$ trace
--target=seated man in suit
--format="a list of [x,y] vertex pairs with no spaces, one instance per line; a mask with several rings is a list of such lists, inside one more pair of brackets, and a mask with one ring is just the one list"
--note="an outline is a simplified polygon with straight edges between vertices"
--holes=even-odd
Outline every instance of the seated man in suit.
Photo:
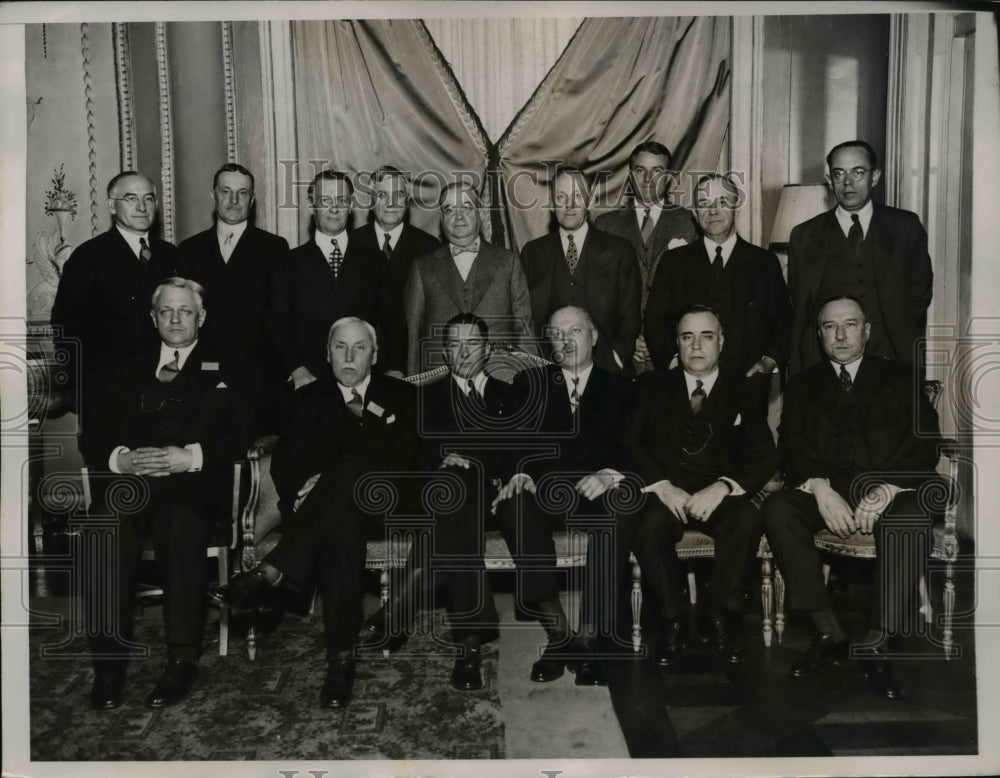
[[634,375],[631,357],[641,330],[640,301],[641,294],[639,268],[633,249],[627,240],[588,225],[588,211],[591,195],[590,183],[580,169],[562,166],[555,171],[551,184],[552,207],[558,226],[558,230],[527,243],[522,249],[521,258],[530,293],[533,318],[541,334],[542,325],[554,310],[569,305],[585,309],[600,333],[594,356],[595,363],[604,369]]
[[[622,476],[610,466],[618,461],[617,432],[631,397],[632,383],[618,372],[606,370],[596,364],[594,357],[600,331],[584,309],[568,305],[553,312],[545,328],[555,364],[519,372],[513,383],[520,397],[529,398],[538,422],[529,424],[537,432],[531,442],[555,449],[555,455],[540,458],[525,451],[513,452],[515,474],[509,478],[494,503],[498,523],[517,566],[517,602],[524,610],[539,617],[550,637],[540,659],[531,667],[531,680],[544,683],[562,677],[568,653],[568,623],[559,599],[559,577],[556,571],[552,516],[527,493],[536,494],[537,483],[549,474],[569,475],[575,491],[584,499],[576,513],[592,524],[608,512],[599,498]],[[588,565],[581,613],[582,652],[590,653],[597,630],[596,605],[590,602],[602,587],[596,576],[605,575],[604,567]],[[604,684],[599,667],[589,659],[577,669],[576,685]],[[521,500],[504,501],[517,494],[525,495]]]
[[[777,461],[775,445],[762,408],[745,392],[742,375],[718,366],[725,339],[717,313],[709,307],[696,305],[683,312],[676,327],[680,366],[671,370],[658,370],[643,374],[637,382],[635,401],[625,423],[622,445],[624,463],[645,485],[641,491],[649,493],[641,510],[618,518],[620,556],[632,549],[640,564],[647,600],[665,624],[665,631],[656,653],[658,665],[669,668],[677,664],[687,639],[679,582],[680,571],[675,545],[689,526],[715,538],[715,557],[705,610],[701,610],[701,636],[714,656],[725,662],[737,663],[743,659],[729,631],[730,617],[738,613],[743,601],[742,583],[762,528],[760,516],[751,499],[775,472]],[[622,570],[628,557],[619,556]]]
[[367,539],[385,536],[382,514],[373,514],[357,501],[356,484],[367,474],[378,471],[410,471],[416,466],[417,448],[416,391],[412,386],[392,377],[371,373],[379,352],[374,327],[359,318],[349,317],[333,322],[328,335],[328,357],[335,382],[316,381],[296,393],[292,421],[276,446],[270,470],[283,508],[282,539],[255,570],[238,574],[213,595],[237,610],[252,610],[273,604],[276,587],[286,579],[308,592],[318,580],[321,586],[328,670],[320,693],[320,706],[329,708],[345,706],[351,698],[356,671],[353,650],[362,622],[362,581]]
[[699,178],[696,190],[696,216],[703,233],[702,239],[666,253],[653,282],[645,312],[644,330],[652,361],[657,368],[667,368],[677,353],[674,329],[679,311],[692,304],[709,305],[719,312],[725,328],[726,346],[720,357],[720,365],[745,374],[747,391],[752,392],[766,410],[771,388],[771,374],[787,362],[792,311],[788,292],[777,257],[772,253],[748,243],[736,234],[735,223],[740,194],[733,182],[725,176],[711,174]]
[[446,186],[440,197],[441,222],[446,244],[414,261],[404,292],[404,306],[408,328],[408,374],[413,375],[431,367],[429,356],[440,351],[441,341],[440,330],[447,321],[459,313],[473,313],[490,323],[492,337],[516,342],[533,331],[529,293],[523,270],[516,253],[493,245],[480,237],[482,206],[479,196],[469,181],[460,181]]
[[410,224],[406,219],[409,204],[411,200],[410,183],[406,173],[389,165],[376,169],[372,175],[372,194],[371,219],[367,224],[351,232],[350,239],[365,256],[379,253],[388,261],[393,278],[401,294],[407,280],[413,260],[438,248],[440,241],[432,235]]
[[421,400],[422,469],[431,471],[444,470],[449,479],[460,478],[460,486],[450,486],[461,496],[460,503],[435,513],[428,558],[419,558],[424,545],[415,541],[400,583],[395,587],[389,605],[370,619],[362,636],[362,644],[373,646],[388,644],[388,639],[410,632],[421,591],[446,581],[452,639],[462,647],[451,676],[451,685],[458,690],[482,689],[480,646],[496,637],[498,619],[482,556],[488,495],[503,472],[505,458],[504,439],[517,429],[518,414],[525,404],[509,384],[487,375],[485,368],[491,350],[486,322],[473,314],[463,313],[451,318],[444,327],[444,358],[449,370],[448,376],[423,388]]
[[108,556],[83,558],[85,581],[85,625],[93,654],[95,677],[89,700],[94,709],[110,709],[122,705],[127,662],[133,645],[132,594],[145,536],[151,535],[165,594],[164,617],[169,662],[161,678],[144,702],[149,707],[162,707],[182,702],[197,679],[205,614],[207,580],[205,555],[217,518],[231,515],[232,463],[244,454],[252,436],[245,422],[248,408],[238,388],[244,384],[198,336],[206,317],[200,285],[187,279],[171,278],[158,285],[153,293],[151,314],[161,345],[120,364],[99,387],[90,386],[83,410],[87,436],[81,439],[81,451],[91,474],[93,493],[92,517],[113,517],[115,538],[98,543]]
[[865,639],[865,673],[875,693],[892,700],[902,696],[889,656],[904,625],[915,616],[918,584],[929,551],[931,518],[918,490],[934,477],[938,427],[936,413],[914,379],[914,368],[908,364],[864,354],[872,330],[859,299],[839,295],[822,304],[817,315],[818,334],[828,361],[794,376],[786,388],[779,441],[781,460],[790,489],[770,495],[763,508],[766,532],[776,560],[787,581],[791,607],[809,611],[817,633],[805,655],[791,667],[793,677],[813,677],[828,664],[848,658],[848,637],[834,614],[824,583],[813,535],[824,527],[843,539],[858,534],[873,535],[877,551],[868,634]]
[[229,162],[216,171],[211,192],[214,208],[215,224],[206,230],[188,238],[179,244],[177,263],[179,275],[196,281],[205,288],[206,306],[211,313],[202,337],[221,353],[225,362],[240,361],[253,371],[262,406],[257,431],[261,434],[279,432],[282,420],[279,408],[279,388],[284,379],[270,331],[268,315],[277,269],[285,264],[288,246],[285,239],[254,226],[252,216],[255,204],[254,176],[246,167]]
[[381,254],[369,255],[358,251],[347,230],[353,201],[354,187],[350,177],[344,172],[325,170],[317,175],[307,190],[314,230],[313,239],[289,252],[285,265],[278,273],[271,314],[275,338],[286,374],[296,390],[317,379],[329,382],[330,374],[327,368],[326,338],[334,321],[350,316],[361,318],[374,326],[384,347],[380,355],[379,370],[401,378],[405,362],[405,326],[398,286],[393,282],[388,261]]

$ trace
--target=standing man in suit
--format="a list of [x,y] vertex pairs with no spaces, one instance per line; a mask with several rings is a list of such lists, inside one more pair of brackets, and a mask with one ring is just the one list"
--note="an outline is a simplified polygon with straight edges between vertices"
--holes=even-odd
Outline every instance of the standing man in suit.
[[146,707],[163,707],[182,702],[197,679],[205,614],[207,579],[204,554],[216,528],[214,519],[231,514],[232,465],[251,443],[239,378],[198,335],[206,317],[200,284],[185,279],[171,278],[156,286],[150,311],[161,345],[124,361],[85,396],[84,419],[89,435],[81,439],[81,452],[90,471],[94,493],[91,515],[115,518],[114,541],[100,543],[107,556],[83,558],[85,581],[85,623],[94,660],[94,681],[89,700],[94,709],[110,709],[122,705],[128,656],[138,647],[133,643],[132,595],[145,535],[151,535],[165,591],[164,617],[169,661],[162,676],[145,700]]
[[364,256],[370,256],[380,253],[388,261],[394,281],[400,290],[405,286],[413,260],[417,257],[431,252],[440,246],[440,241],[432,235],[412,225],[406,220],[407,210],[411,200],[410,185],[406,174],[392,166],[383,166],[372,174],[373,189],[372,219],[365,225],[351,232],[350,238]]
[[241,165],[229,162],[215,172],[211,194],[214,204],[215,226],[182,241],[178,248],[178,271],[181,276],[197,281],[205,289],[207,309],[211,311],[203,336],[228,361],[240,361],[254,372],[254,387],[261,398],[262,409],[257,428],[260,433],[281,431],[278,389],[284,379],[271,333],[267,315],[275,282],[276,271],[285,264],[288,247],[286,239],[253,226],[251,216],[255,202],[253,173]]
[[[602,215],[595,220],[595,226],[599,229],[627,239],[632,245],[639,263],[642,289],[640,309],[645,310],[648,295],[662,256],[667,250],[695,241],[698,237],[691,211],[670,202],[668,188],[670,177],[671,154],[666,146],[656,141],[647,141],[636,146],[629,157],[629,178],[633,200],[624,207]],[[638,373],[652,368],[644,335],[640,334],[634,349],[635,368]]]
[[289,252],[285,266],[278,275],[272,311],[273,329],[286,376],[296,390],[317,379],[328,381],[326,341],[332,322],[348,316],[362,318],[376,328],[382,345],[380,368],[390,375],[401,378],[405,363],[405,326],[398,286],[393,282],[388,261],[380,254],[371,255],[358,251],[347,229],[353,201],[354,186],[349,176],[341,171],[326,170],[319,173],[308,187],[307,195],[312,211],[314,234],[309,241]]
[[590,226],[587,221],[591,190],[589,182],[580,169],[565,167],[556,170],[552,180],[551,193],[558,230],[525,244],[521,257],[530,293],[533,318],[540,328],[553,311],[569,304],[586,310],[600,333],[594,362],[604,369],[634,374],[631,357],[641,330],[640,306],[641,290],[640,275],[634,251],[628,241]]
[[720,365],[744,374],[748,388],[766,409],[771,387],[771,373],[787,364],[788,336],[792,313],[788,292],[777,257],[773,253],[748,243],[735,233],[735,219],[741,195],[729,177],[713,174],[699,178],[696,190],[696,216],[703,233],[702,239],[668,252],[653,282],[646,308],[644,330],[653,365],[658,368],[667,368],[677,353],[675,330],[678,312],[693,304],[710,306],[719,312],[724,328],[726,346],[720,357]]
[[[616,371],[607,370],[597,365],[594,357],[601,333],[586,311],[573,305],[554,310],[545,329],[552,349],[554,364],[520,372],[513,383],[519,397],[529,398],[537,419],[528,425],[535,431],[531,443],[555,449],[555,455],[541,458],[519,448],[513,463],[514,471],[494,502],[498,523],[517,567],[517,603],[527,612],[536,615],[546,628],[549,642],[529,672],[532,681],[547,682],[562,677],[570,647],[568,622],[559,598],[560,578],[556,570],[553,531],[565,518],[561,513],[556,521],[537,500],[526,496],[537,492],[537,484],[551,474],[571,478],[574,490],[583,498],[574,515],[590,526],[608,513],[600,497],[622,477],[612,466],[620,460],[617,439],[624,412],[631,400],[632,382]],[[586,657],[576,669],[576,685],[604,685],[602,669],[591,657],[598,632],[598,601],[602,602],[609,571],[597,561],[594,536],[588,544],[588,557],[581,609],[580,652]],[[504,502],[516,494],[523,494],[523,499]],[[608,608],[600,611],[602,628]]]
[[938,419],[924,392],[915,383],[912,366],[866,354],[873,328],[859,299],[840,294],[820,306],[816,328],[828,360],[792,377],[786,389],[780,434],[780,455],[789,488],[771,495],[763,506],[766,533],[788,585],[791,608],[809,611],[816,633],[806,654],[790,668],[793,677],[812,678],[828,665],[848,658],[848,637],[833,611],[823,580],[814,534],[824,528],[844,539],[859,535],[874,535],[876,555],[869,629],[865,639],[865,673],[874,692],[892,701],[902,696],[888,653],[898,648],[898,635],[916,614],[917,585],[930,551],[930,515],[918,490],[935,477]]
[[745,391],[743,375],[718,366],[725,340],[717,313],[708,307],[696,305],[683,312],[677,324],[678,368],[652,371],[639,377],[633,407],[626,420],[622,445],[624,465],[644,483],[645,504],[637,513],[619,516],[619,570],[627,563],[628,548],[635,553],[643,573],[643,588],[666,627],[655,655],[659,666],[670,668],[677,664],[687,639],[679,582],[681,572],[674,546],[689,526],[714,537],[716,549],[706,608],[701,614],[700,634],[713,655],[725,663],[742,662],[742,655],[731,636],[729,623],[742,607],[744,577],[762,530],[761,518],[751,499],[774,473],[777,465],[775,446],[763,409]]
[[441,351],[441,327],[458,313],[473,313],[488,322],[493,338],[516,341],[533,332],[530,297],[522,266],[516,253],[493,245],[480,237],[481,202],[478,194],[468,181],[459,181],[444,188],[440,201],[442,224],[446,245],[415,260],[407,282],[403,301],[409,333],[408,374],[413,375],[431,367],[429,355]]
[[148,325],[149,299],[159,280],[174,275],[176,256],[175,246],[150,235],[157,213],[157,198],[154,186],[146,176],[134,171],[125,171],[112,178],[107,187],[107,205],[112,217],[112,228],[78,246],[64,266],[51,315],[51,323],[57,330],[56,343],[64,342],[70,358],[69,373],[77,383],[77,398],[87,391],[87,384],[98,381],[121,361],[156,346],[156,335]]
[[367,540],[385,536],[382,514],[374,513],[358,500],[356,485],[368,473],[413,470],[417,459],[417,405],[415,388],[397,379],[371,371],[378,358],[377,334],[370,324],[353,316],[334,321],[328,336],[328,357],[335,382],[314,381],[296,393],[293,418],[274,451],[271,470],[283,513],[282,538],[255,570],[241,573],[214,592],[214,597],[237,610],[253,610],[273,603],[276,589],[286,578],[307,592],[319,581],[322,591],[327,670],[320,694],[322,708],[344,707],[351,698],[356,671],[353,651],[362,623],[362,580]]
[[836,145],[827,156],[827,180],[839,204],[833,209],[794,227],[790,237],[788,281],[794,308],[789,375],[793,375],[824,360],[813,335],[812,313],[820,301],[838,293],[856,296],[865,307],[871,331],[866,353],[922,367],[922,356],[918,357],[918,340],[925,336],[927,310],[933,294],[933,274],[925,230],[914,213],[872,202],[872,192],[882,176],[872,146],[857,139]]

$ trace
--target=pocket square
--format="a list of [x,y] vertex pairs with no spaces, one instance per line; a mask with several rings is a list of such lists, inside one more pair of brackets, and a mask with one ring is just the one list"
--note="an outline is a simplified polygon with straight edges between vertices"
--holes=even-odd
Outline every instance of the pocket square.
[[386,420],[386,424],[390,424],[395,422],[396,418],[395,414],[391,414]]
[[741,414],[738,413],[733,423],[733,426],[737,426],[741,424],[742,419],[741,418]]
[[688,241],[680,238],[673,238],[668,242],[667,247],[668,250],[672,250],[672,249],[687,245]]
[[223,381],[221,381],[216,385],[215,389],[226,389],[228,388],[227,384]]
[[201,364],[201,371],[219,371],[219,362],[207,362],[203,361]]

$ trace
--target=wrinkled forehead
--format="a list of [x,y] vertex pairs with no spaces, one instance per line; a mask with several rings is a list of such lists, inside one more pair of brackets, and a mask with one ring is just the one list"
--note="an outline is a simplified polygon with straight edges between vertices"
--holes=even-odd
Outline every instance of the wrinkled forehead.
[[687,332],[698,334],[706,332],[711,332],[718,333],[720,329],[720,324],[717,318],[713,314],[706,312],[688,313],[678,321],[677,331],[678,335]]
[[357,323],[343,324],[334,329],[330,338],[331,345],[337,343],[344,343],[348,345],[355,345],[362,342],[372,343],[372,339],[366,327]]
[[854,300],[834,300],[823,306],[819,313],[818,318],[818,323],[842,321],[853,319],[864,321],[865,317],[864,313],[859,305]]
[[237,171],[223,172],[218,177],[217,189],[227,188],[234,190],[240,190],[244,189],[252,191],[253,186],[250,177]]
[[123,178],[116,182],[112,192],[112,196],[118,196],[129,193],[133,194],[142,195],[153,193],[154,189],[153,185],[148,179],[141,175],[131,175]]
[[159,291],[156,302],[156,307],[177,307],[185,305],[194,308],[200,307],[198,297],[193,290],[182,287],[164,286]]

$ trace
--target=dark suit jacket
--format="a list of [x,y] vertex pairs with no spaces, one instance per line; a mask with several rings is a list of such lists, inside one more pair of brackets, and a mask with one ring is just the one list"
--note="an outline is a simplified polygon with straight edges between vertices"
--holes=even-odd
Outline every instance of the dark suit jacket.
[[271,474],[280,498],[286,506],[291,506],[303,484],[314,474],[333,474],[340,479],[344,490],[352,491],[358,478],[370,472],[381,471],[409,471],[417,466],[417,390],[406,382],[373,373],[365,398],[365,406],[360,420],[348,409],[337,386],[321,382],[310,383],[296,392],[292,418],[287,430],[279,439],[272,458]]
[[537,479],[546,472],[555,470],[580,473],[580,477],[607,468],[622,469],[622,455],[619,438],[625,413],[632,402],[633,382],[619,373],[605,370],[595,365],[585,387],[577,414],[573,415],[562,369],[555,364],[522,371],[515,376],[514,386],[520,396],[530,398],[536,414],[526,425],[536,431],[525,443],[552,445],[558,450],[555,456],[514,464],[513,472],[524,472]]
[[429,366],[424,355],[441,350],[440,338],[436,337],[422,351],[419,341],[430,336],[436,326],[440,327],[458,313],[471,312],[487,320],[492,338],[516,342],[533,331],[530,298],[521,263],[516,253],[481,240],[479,253],[473,263],[467,283],[475,284],[469,306],[464,305],[461,290],[461,277],[454,268],[454,262],[447,244],[417,259],[413,263],[404,294],[404,305],[409,333],[408,374],[420,373]]
[[[851,389],[857,396],[861,413],[860,430],[875,472],[890,474],[886,481],[907,487],[932,475],[937,462],[938,426],[937,415],[921,388],[915,385],[912,365],[875,357],[864,357]],[[838,376],[828,361],[808,369],[790,379],[785,392],[779,439],[780,456],[788,484],[796,486],[813,477],[833,478],[838,463],[832,461],[842,421],[836,411],[836,394],[841,391]]]
[[176,274],[176,248],[171,244],[150,236],[149,240],[152,257],[148,271],[143,271],[138,259],[115,226],[108,231],[87,241],[76,248],[64,266],[51,314],[52,325],[62,328],[62,337],[57,343],[79,339],[79,345],[65,343],[70,356],[69,375],[76,377],[81,369],[87,374],[98,374],[116,365],[119,361],[157,346],[158,337],[150,316],[152,294],[158,281]]
[[[648,485],[664,479],[690,492],[702,489],[708,484],[695,482],[685,466],[684,435],[692,414],[683,371],[680,367],[669,370],[655,370],[641,375],[637,381],[634,404],[626,419],[622,443],[626,466]],[[749,496],[755,495],[774,474],[777,464],[775,444],[763,412],[744,389],[743,375],[720,368],[720,374],[709,396],[704,400],[699,416],[712,426],[707,445],[715,447],[720,463],[719,471],[713,478],[724,476],[736,480]]]
[[[912,363],[914,342],[925,335],[927,310],[933,294],[933,274],[925,230],[914,213],[874,203],[874,211],[866,240],[873,243],[876,287],[866,299],[866,305],[877,304],[881,307],[882,320],[897,359]],[[794,308],[789,375],[793,375],[824,359],[816,335],[815,306],[819,303],[818,292],[825,268],[824,250],[834,230],[841,231],[833,209],[796,226],[791,232],[788,271],[788,283]]]
[[182,404],[182,426],[172,439],[154,439],[158,433],[150,433],[146,415],[155,413],[155,398],[143,400],[151,385],[156,388],[154,376],[159,357],[159,347],[124,360],[99,387],[90,386],[81,414],[81,423],[87,434],[80,439],[80,450],[86,464],[94,472],[107,473],[110,454],[119,444],[129,447],[201,444],[203,456],[202,471],[177,474],[161,478],[148,478],[154,494],[165,489],[192,504],[220,503],[231,496],[233,462],[244,457],[253,435],[246,393],[240,388],[246,384],[239,376],[239,367],[228,368],[210,347],[199,342],[192,351],[179,374],[170,385],[171,401]]
[[378,370],[404,370],[405,328],[400,298],[384,256],[366,256],[350,238],[337,284],[326,260],[313,239],[290,251],[284,267],[279,270],[272,308],[272,326],[286,375],[303,364],[321,381],[330,375],[326,344],[330,326],[338,319],[347,316],[358,316],[376,327],[379,337]]
[[641,305],[644,311],[651,284],[655,277],[659,262],[670,241],[677,238],[691,243],[699,238],[695,220],[691,211],[679,206],[667,207],[661,214],[651,235],[648,249],[643,243],[635,209],[631,203],[624,207],[601,215],[595,221],[595,226],[599,229],[628,240],[632,245],[639,263],[642,288]]
[[[744,372],[763,356],[770,356],[781,368],[787,363],[790,323],[792,314],[788,291],[776,255],[738,237],[725,269],[731,280],[731,296],[721,311],[725,338],[720,365]],[[653,282],[644,317],[647,344],[655,367],[665,368],[677,352],[675,339],[677,316],[684,307],[693,304],[716,306],[713,291],[714,284],[711,263],[702,238],[692,243],[668,252]]]
[[[640,305],[641,287],[638,267],[634,252],[627,241],[591,226],[582,247],[573,283],[583,287],[584,307],[590,314],[599,332],[594,358],[596,363],[607,370],[632,372],[632,357],[641,327]],[[530,293],[532,314],[538,336],[542,337],[545,323],[553,311],[571,302],[572,289],[555,274],[556,264],[566,262],[558,230],[527,243],[522,250],[521,258]],[[622,366],[615,361],[613,352],[617,353]]]
[[[408,223],[404,223],[403,227],[389,262],[391,273],[400,290],[405,286],[413,260],[417,257],[433,251],[440,246],[440,241],[432,235]],[[372,256],[376,252],[383,257],[382,247],[378,243],[374,222],[370,222],[365,225],[350,232],[350,243],[356,242],[359,250],[366,256]]]

